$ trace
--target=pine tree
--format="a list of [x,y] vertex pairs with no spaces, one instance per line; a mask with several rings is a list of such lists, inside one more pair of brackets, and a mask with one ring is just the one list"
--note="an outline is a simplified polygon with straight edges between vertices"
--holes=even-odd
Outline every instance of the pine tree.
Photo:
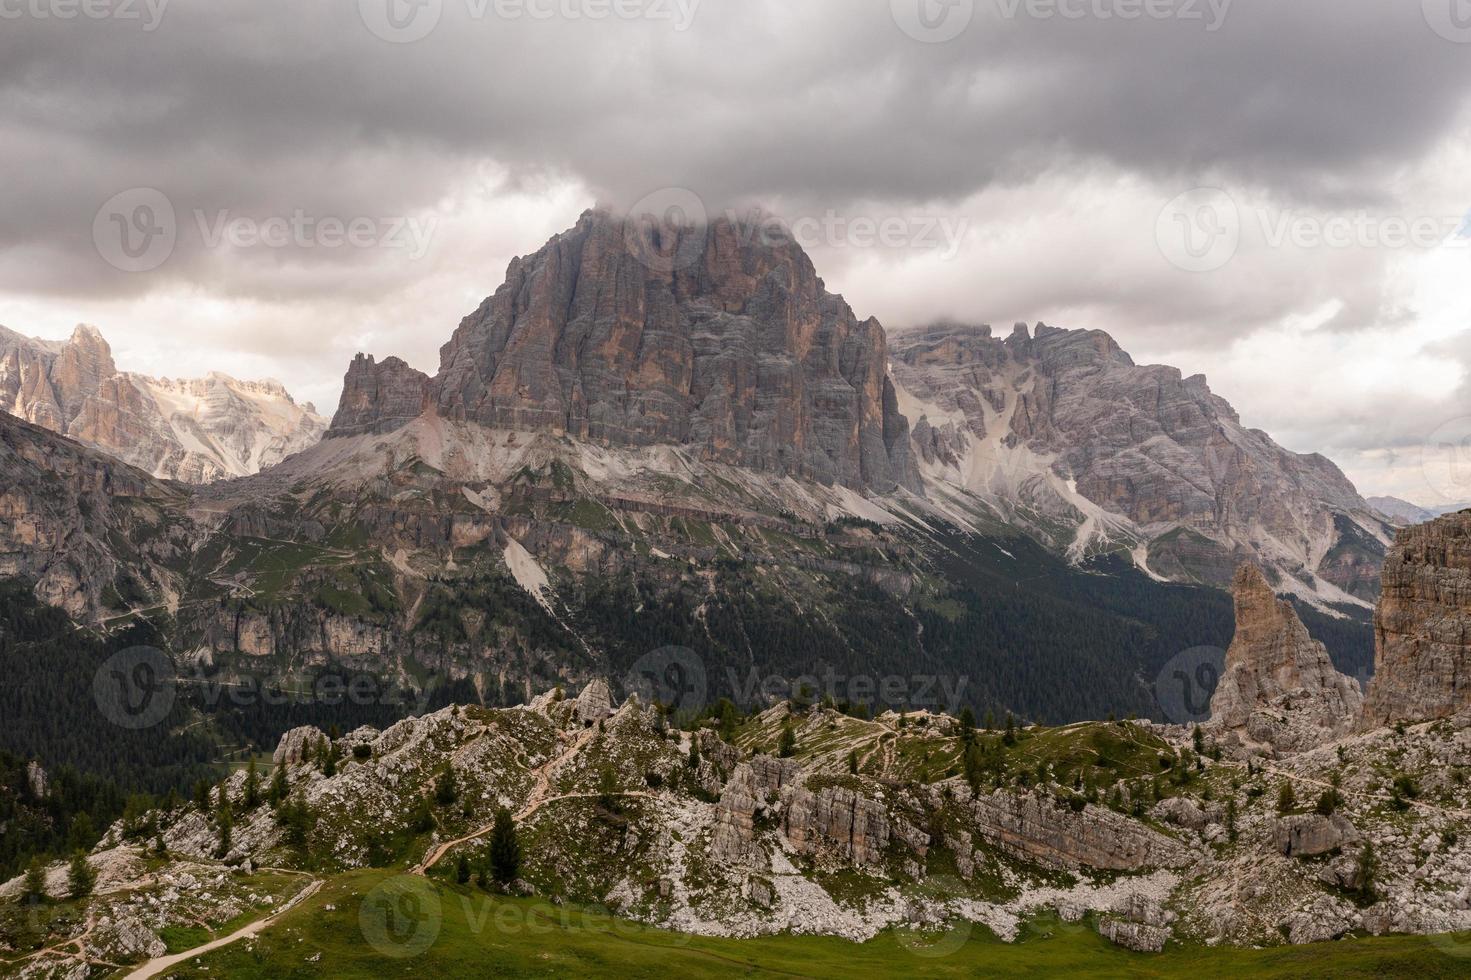
[[461,885],[466,884],[470,881],[471,875],[471,868],[469,859],[466,854],[461,853],[458,858],[456,868],[456,882]]
[[693,770],[698,769],[701,762],[701,758],[697,738],[692,737],[687,760],[688,767]]
[[259,803],[259,775],[256,761],[253,757],[249,760],[244,787],[243,807],[246,811],[253,810]]
[[796,745],[795,733],[789,718],[784,723],[779,742],[778,755],[783,758],[789,758],[795,753]]
[[1363,849],[1360,854],[1356,867],[1357,889],[1363,901],[1372,902],[1375,898],[1375,879],[1378,869],[1378,861],[1371,841],[1366,841]]
[[497,810],[490,840],[490,857],[492,874],[496,882],[503,886],[508,886],[518,878],[521,858],[521,850],[513,817],[509,810],[503,807]]
[[21,897],[22,902],[29,904],[37,904],[46,901],[46,871],[44,865],[39,857],[34,857],[27,867],[22,884]]
[[1297,804],[1294,788],[1290,780],[1283,782],[1280,788],[1277,803],[1277,813],[1284,815],[1293,810]]
[[849,773],[856,775],[859,771],[859,761],[856,749],[849,753],[848,759]]
[[202,812],[207,812],[210,807],[210,803],[211,787],[208,781],[201,779],[194,784],[193,801],[196,808]]
[[83,812],[77,814],[73,819],[68,834],[68,844],[73,851],[89,849],[96,842],[97,838],[93,824],[87,813]]
[[219,831],[219,837],[217,849],[217,856],[222,859],[228,855],[232,847],[233,813],[229,800],[221,792],[222,802],[218,812],[217,820]]
[[447,768],[441,775],[436,783],[435,796],[436,803],[441,806],[450,806],[459,798],[453,768]]
[[618,814],[622,812],[622,807],[619,798],[619,784],[614,770],[610,768],[603,768],[599,778],[599,793],[598,804],[604,810],[613,814]]
[[96,875],[88,862],[84,853],[79,850],[74,853],[68,869],[68,897],[75,901],[89,896],[95,885]]
[[428,833],[436,827],[437,822],[432,810],[430,797],[426,796],[421,796],[411,818],[411,825],[417,833]]
[[336,775],[337,766],[340,756],[338,748],[335,742],[329,743],[323,754],[322,772],[325,776],[332,777]]
[[982,776],[982,766],[979,746],[971,745],[964,750],[962,757],[962,765],[964,778],[973,792],[979,787]]
[[268,798],[272,808],[277,808],[288,795],[289,787],[286,766],[282,764],[275,767],[268,792]]

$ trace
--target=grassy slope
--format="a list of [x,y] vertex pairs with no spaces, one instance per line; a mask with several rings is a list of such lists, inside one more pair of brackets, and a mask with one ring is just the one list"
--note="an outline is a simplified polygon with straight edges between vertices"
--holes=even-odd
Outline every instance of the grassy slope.
[[[425,952],[401,960],[385,956],[366,941],[359,921],[365,898],[388,877],[380,871],[343,875],[254,941],[220,950],[172,975],[249,977],[415,977],[522,976],[723,977],[730,975],[828,977],[903,975],[918,977],[1023,977],[1252,978],[1471,977],[1471,936],[1460,937],[1459,944],[1409,937],[1357,940],[1317,946],[1258,950],[1175,948],[1160,956],[1135,955],[1110,945],[1085,926],[1042,921],[1029,928],[1020,943],[1003,944],[977,925],[960,944],[955,933],[936,936],[889,932],[862,946],[831,938],[785,936],[746,940],[692,938],[616,921],[603,914],[528,900],[494,899],[471,889],[419,884],[415,888],[434,890],[399,899],[398,906],[419,911],[437,904],[442,911],[438,936]],[[416,934],[409,927],[399,938],[411,942]],[[956,947],[945,955],[934,955],[937,947]]]

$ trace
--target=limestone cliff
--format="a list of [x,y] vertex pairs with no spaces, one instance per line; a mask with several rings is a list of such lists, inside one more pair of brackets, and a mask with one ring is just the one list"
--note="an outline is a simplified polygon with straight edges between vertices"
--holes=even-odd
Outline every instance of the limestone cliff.
[[273,381],[240,381],[218,372],[201,379],[157,379],[117,370],[108,343],[96,329],[82,324],[65,343],[37,340],[0,328],[0,409],[104,452],[161,478],[200,483],[254,474],[317,442],[327,425],[310,404],[298,406],[282,385]]
[[1079,556],[1125,543],[1151,572],[1165,577],[1227,587],[1237,564],[1245,560],[1268,564],[1300,594],[1333,602],[1369,605],[1377,594],[1379,565],[1390,540],[1389,529],[1336,466],[1321,456],[1290,453],[1261,431],[1246,428],[1231,405],[1211,391],[1204,376],[1185,377],[1175,367],[1137,365],[1110,336],[1100,331],[1062,330],[1039,323],[1034,332],[1020,324],[1006,340],[992,336],[990,328],[948,325],[897,334],[890,340],[899,402],[913,427],[916,450],[931,495],[959,495]]
[[0,412],[0,577],[17,576],[36,582],[36,596],[79,619],[90,619],[99,608],[123,609],[155,605],[178,588],[177,568],[190,554],[192,526],[183,513],[186,497],[178,488],[160,483],[142,472]]
[[1383,595],[1375,617],[1376,669],[1365,710],[1365,721],[1371,726],[1445,718],[1471,709],[1471,511],[1464,511],[1401,531],[1385,565]]
[[1362,708],[1363,696],[1356,681],[1337,672],[1324,645],[1311,637],[1290,605],[1278,599],[1258,567],[1246,564],[1238,570],[1233,588],[1236,611],[1236,633],[1226,657],[1225,671],[1211,701],[1211,726],[1249,745],[1265,745],[1282,752],[1306,751],[1351,730]]
[[[665,230],[674,239],[660,244],[683,258],[676,269],[645,260],[637,229],[605,212],[591,211],[533,255],[511,262],[504,285],[461,324],[441,353],[441,369],[430,385],[429,402],[438,415],[495,428],[550,432],[608,445],[635,446],[670,444],[694,448],[703,458],[823,482],[886,491],[902,485],[916,490],[907,427],[888,379],[886,336],[876,320],[859,321],[841,298],[827,292],[805,253],[793,242],[771,242],[730,221]],[[397,426],[411,400],[392,385],[376,403],[364,397],[367,386],[359,382],[345,397],[332,435]],[[356,366],[348,381],[361,377],[365,366]]]
[[364,433],[392,431],[419,417],[425,410],[430,378],[398,358],[390,356],[379,363],[370,355],[359,354],[351,364],[344,380],[344,387],[338,409],[333,419],[330,435],[339,437]]

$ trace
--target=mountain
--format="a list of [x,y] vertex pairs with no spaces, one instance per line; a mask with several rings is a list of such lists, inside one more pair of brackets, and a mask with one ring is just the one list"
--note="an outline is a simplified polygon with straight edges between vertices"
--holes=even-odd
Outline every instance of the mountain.
[[[460,325],[442,351],[440,372],[431,380],[397,367],[389,401],[360,398],[366,372],[380,378],[384,367],[355,361],[332,435],[401,425],[417,398],[439,417],[503,429],[554,433],[603,446],[686,446],[703,459],[864,490],[919,489],[911,473],[907,425],[897,411],[887,373],[886,335],[876,320],[859,321],[841,298],[828,293],[805,253],[793,242],[757,242],[755,230],[721,218],[707,227],[663,229],[664,238],[603,211],[588,211],[573,229],[553,238],[537,254],[512,261],[503,285]],[[667,253],[679,261],[655,261]]]
[[[521,853],[509,890],[571,909],[590,905],[675,933],[728,937],[826,935],[861,942],[898,927],[913,950],[960,950],[973,923],[1012,943],[1037,926],[1086,928],[1129,950],[1323,943],[1361,933],[1429,935],[1435,948],[1454,954],[1471,922],[1471,783],[1471,712],[1432,711],[1426,720],[1350,732],[1354,698],[1256,568],[1237,575],[1238,635],[1210,725],[1197,728],[1135,720],[1047,726],[984,723],[929,709],[869,715],[864,706],[763,694],[744,711],[727,702],[702,710],[700,662],[694,651],[665,648],[612,681],[596,676],[571,697],[560,685],[510,708],[470,703],[349,730],[293,727],[277,740],[270,780],[238,768],[190,802],[130,805],[89,853],[100,884],[88,907],[99,923],[124,922],[132,941],[120,950],[112,933],[82,929],[80,915],[50,916],[26,933],[0,920],[0,941],[26,952],[70,938],[89,955],[129,964],[164,954],[159,932],[207,918],[211,928],[266,900],[236,894],[234,868],[290,870],[298,887],[324,887],[332,901],[308,910],[314,918],[344,907],[332,930],[358,923],[373,953],[391,958],[414,939],[384,930],[380,899],[413,892],[437,909],[461,899],[489,901],[488,846],[503,808],[511,813]],[[1471,623],[1471,609],[1441,601],[1401,602],[1397,566],[1427,566],[1425,599],[1464,598],[1466,520],[1460,516],[1400,535],[1380,604],[1407,636],[1454,637]],[[60,847],[58,833],[29,817],[47,784],[27,768],[11,865]],[[277,930],[241,955],[277,974],[302,958],[298,935]],[[1293,735],[1319,734],[1275,757],[1257,737],[1260,723],[1280,734],[1276,713],[1300,714]],[[74,629],[43,610],[21,608],[31,635],[64,637]],[[66,862],[43,863],[49,893],[65,911]],[[190,712],[205,685],[181,678],[169,707]],[[38,427],[3,423],[51,448],[67,445]],[[0,884],[0,899],[21,895],[26,883],[20,876]],[[1249,711],[1246,740],[1235,738],[1237,708]],[[1380,679],[1421,668],[1385,662]],[[20,760],[0,760],[18,780]]]
[[1247,564],[1238,571],[1232,586],[1237,628],[1225,659],[1225,669],[1210,703],[1211,727],[1228,741],[1268,755],[1310,750],[1354,730],[1363,706],[1363,693],[1357,682],[1335,670],[1324,644],[1313,639],[1289,603],[1279,600],[1258,567]]
[[[1236,423],[1228,406],[1169,368],[1137,368],[1104,335],[1039,328],[998,344],[982,329],[893,342],[824,289],[800,250],[727,223],[664,234],[681,261],[664,263],[644,231],[593,211],[535,255],[512,262],[507,282],[454,332],[433,378],[394,358],[353,360],[329,437],[254,475],[183,489],[155,509],[183,541],[148,573],[105,589],[131,565],[101,532],[94,581],[62,598],[76,617],[95,623],[131,610],[166,611],[170,644],[227,676],[298,675],[338,664],[414,685],[467,686],[486,704],[514,704],[552,686],[624,673],[654,651],[677,645],[700,658],[714,697],[751,704],[763,679],[840,678],[833,698],[902,708],[936,706],[939,681],[976,711],[1053,720],[1160,714],[1155,681],[1179,653],[1230,643],[1232,610],[1213,568],[1239,555],[1259,558],[1270,579],[1345,618],[1304,608],[1305,622],[1347,674],[1365,672],[1372,652],[1366,606],[1326,578],[1377,563],[1353,488],[1323,459],[1295,456]],[[39,577],[75,543],[61,535],[14,570]],[[861,679],[910,678],[881,699]],[[1201,475],[1190,461],[1208,446],[1221,469]]]
[[1290,592],[1317,604],[1369,606],[1377,593],[1379,568],[1391,538],[1390,529],[1335,465],[1322,456],[1290,453],[1262,432],[1244,427],[1233,407],[1210,391],[1205,378],[1164,366],[1138,366],[1106,333],[1038,326],[1034,335],[1021,324],[1004,340],[992,336],[989,327],[945,326],[897,334],[891,340],[898,403],[910,422],[926,493],[961,524],[988,517],[1019,525],[1075,559],[1101,551],[1124,550],[1143,570],[1163,578],[1228,587],[1236,567],[1244,561],[1259,563]]
[[1368,497],[1368,503],[1396,525],[1403,526],[1427,523],[1441,516],[1467,509],[1471,506],[1466,504],[1450,506],[1424,507],[1411,503],[1400,498],[1386,497]]
[[1376,672],[1365,708],[1366,724],[1371,726],[1436,719],[1471,713],[1471,509],[1402,530],[1384,566],[1384,594],[1375,616]]
[[275,381],[243,382],[219,373],[192,380],[157,379],[116,370],[108,343],[94,327],[82,325],[64,343],[32,339],[0,327],[0,409],[107,453],[162,478],[198,484],[255,473],[316,442],[327,426],[311,405],[297,406],[285,388]]
[[8,415],[0,414],[0,557],[0,576],[18,577],[34,583],[36,596],[80,620],[92,621],[141,605],[164,605],[178,597],[181,570],[187,566],[197,528],[186,515],[187,492],[177,485],[163,483],[110,457]]

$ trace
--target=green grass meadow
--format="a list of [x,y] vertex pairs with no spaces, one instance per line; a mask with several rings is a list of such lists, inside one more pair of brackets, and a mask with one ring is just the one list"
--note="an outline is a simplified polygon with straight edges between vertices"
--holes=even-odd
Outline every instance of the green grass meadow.
[[940,933],[887,932],[862,945],[828,937],[784,936],[739,940],[692,937],[628,923],[597,910],[553,905],[543,900],[494,897],[477,890],[372,871],[341,875],[261,934],[186,964],[170,976],[266,978],[495,977],[654,977],[682,980],[709,977],[926,977],[1233,978],[1300,978],[1471,977],[1471,936],[1367,938],[1313,946],[1253,950],[1172,947],[1161,955],[1134,954],[1108,944],[1088,926],[1043,919],[1028,925],[1017,943],[1003,943],[981,926],[964,926]]

